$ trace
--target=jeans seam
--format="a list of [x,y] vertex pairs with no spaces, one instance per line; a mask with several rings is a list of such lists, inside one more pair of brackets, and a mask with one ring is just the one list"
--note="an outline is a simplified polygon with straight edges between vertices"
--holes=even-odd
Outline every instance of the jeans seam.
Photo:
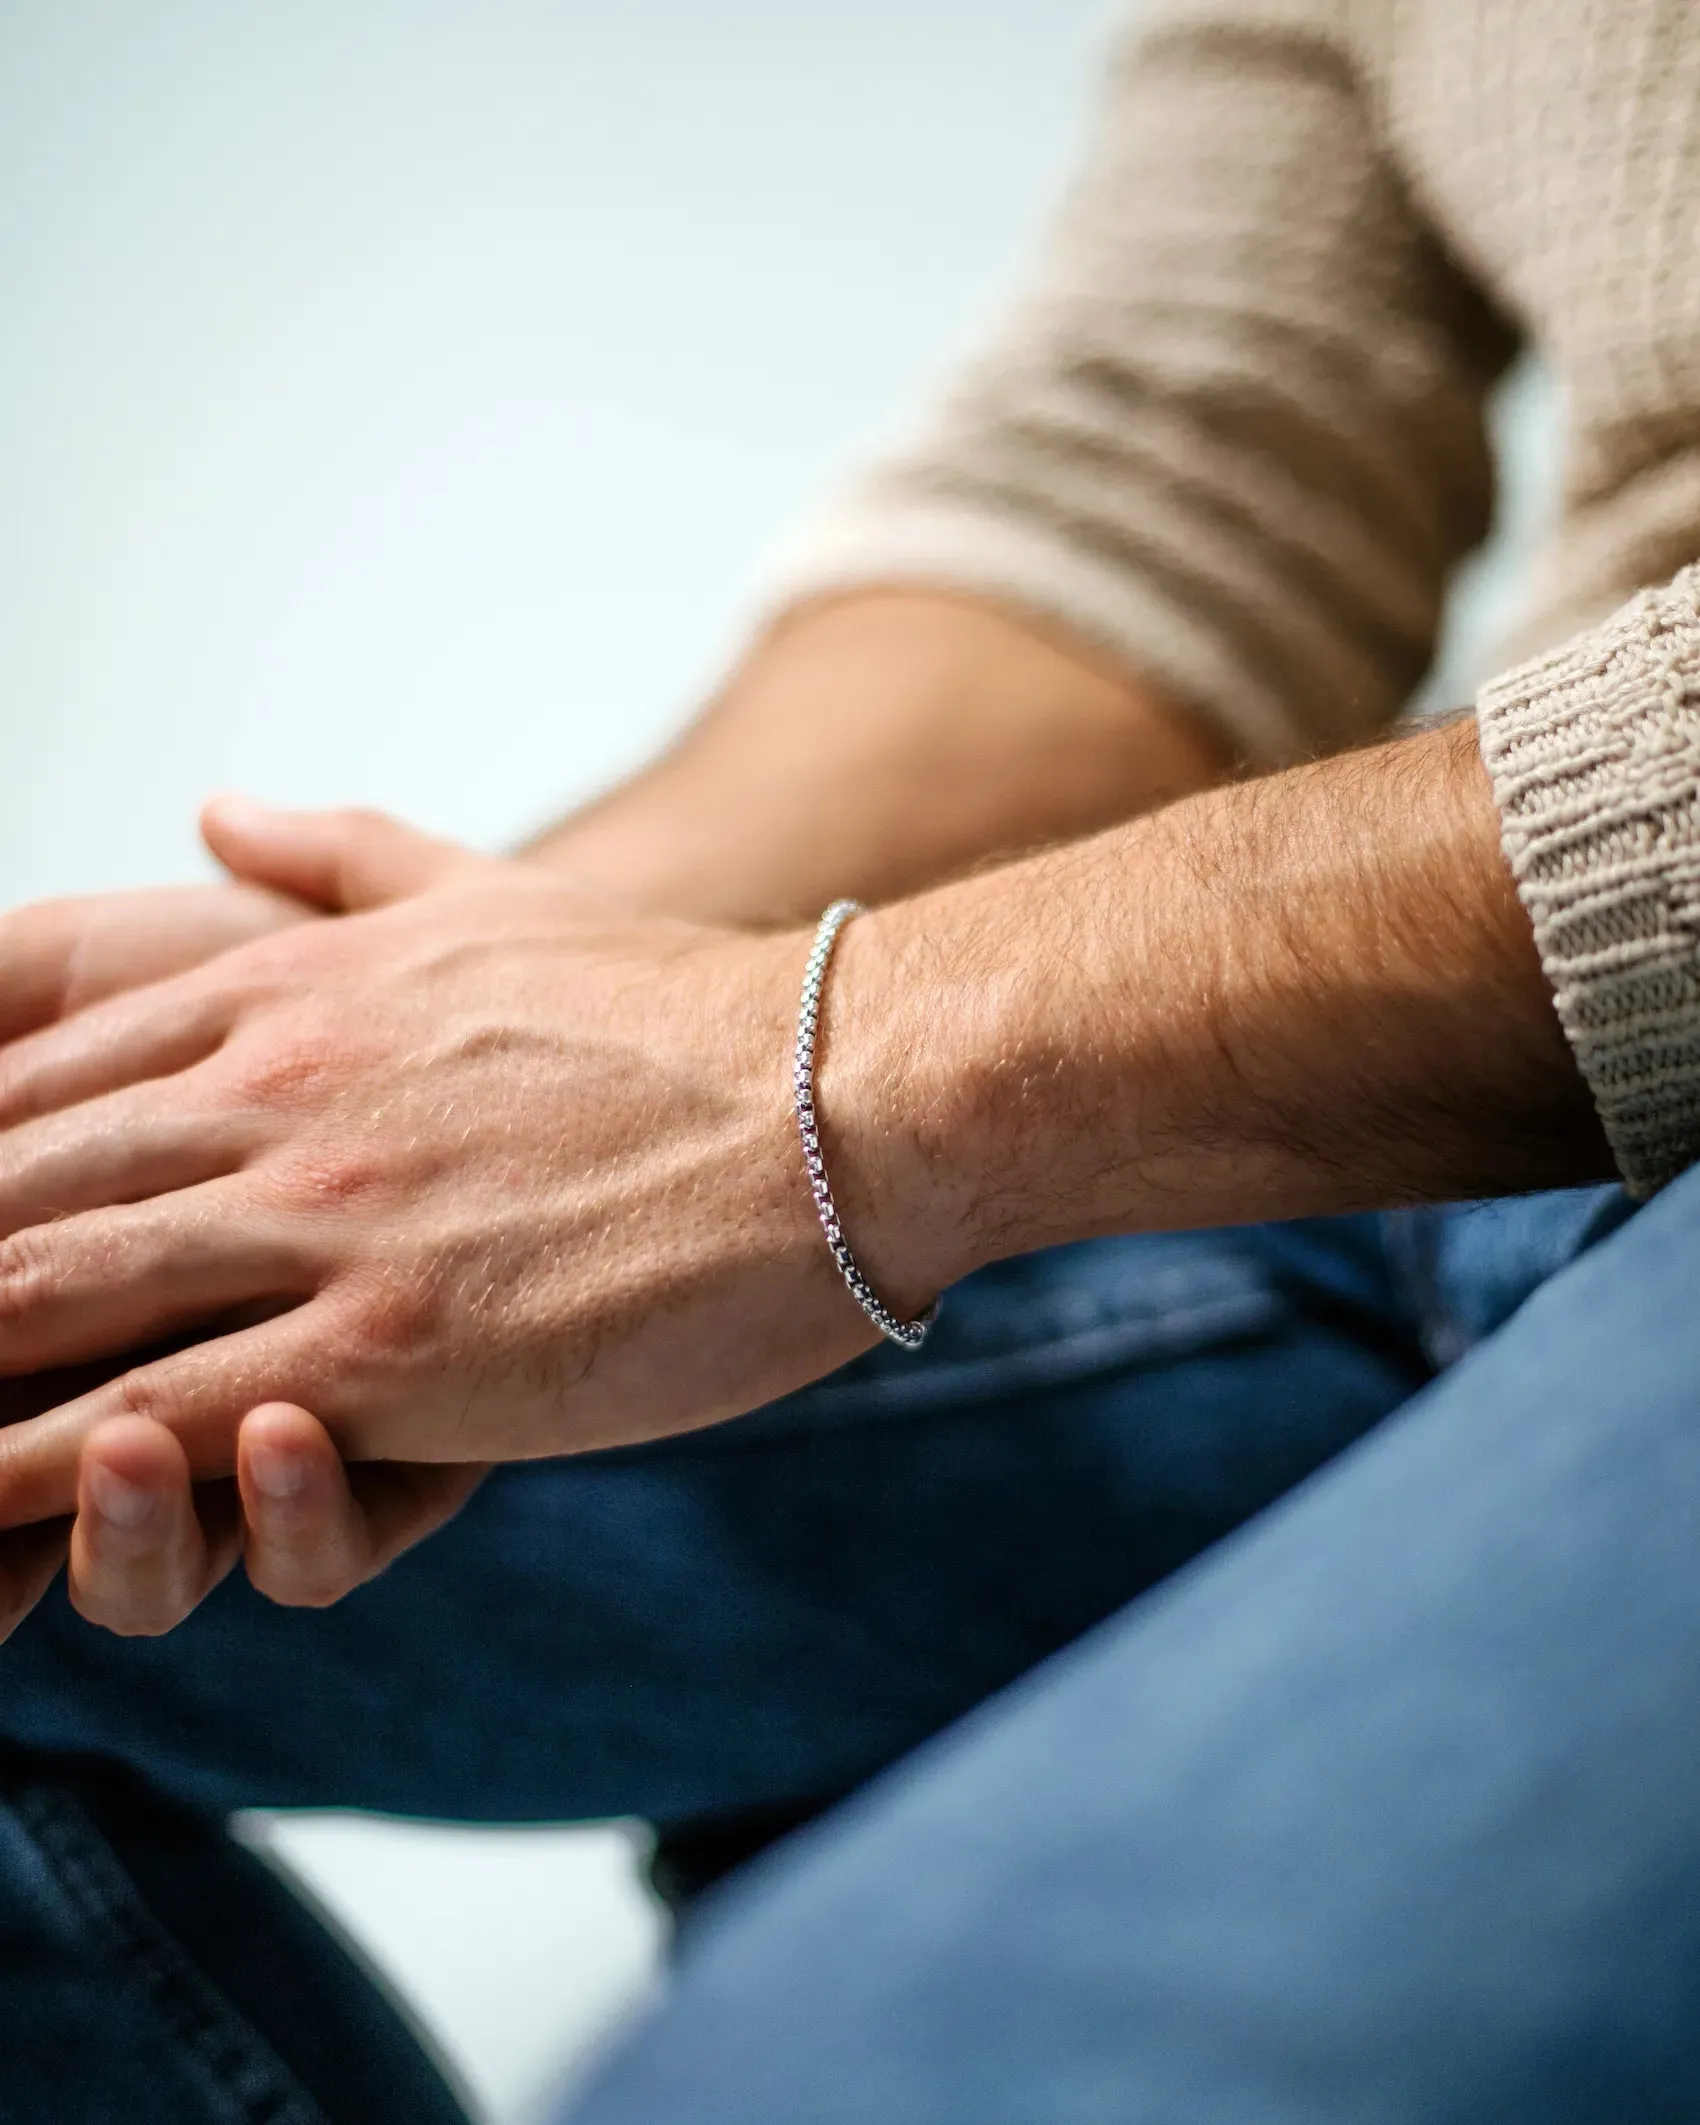
[[69,1797],[32,1784],[14,1794],[14,1812],[66,1900],[101,1941],[114,1960],[136,1982],[176,2042],[247,2125],[331,2125],[324,2112],[265,2041],[241,2017],[151,1912],[98,1832]]

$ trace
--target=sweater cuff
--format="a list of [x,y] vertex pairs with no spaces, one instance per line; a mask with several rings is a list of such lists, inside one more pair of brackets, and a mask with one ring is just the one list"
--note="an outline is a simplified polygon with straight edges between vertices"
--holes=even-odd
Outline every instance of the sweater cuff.
[[1659,590],[1643,592],[1600,627],[1488,684],[1478,699],[1479,738],[1501,817],[1503,846],[1570,1044],[1595,1102],[1620,1170],[1633,1194],[1648,1196],[1700,1158],[1700,568],[1697,564]]

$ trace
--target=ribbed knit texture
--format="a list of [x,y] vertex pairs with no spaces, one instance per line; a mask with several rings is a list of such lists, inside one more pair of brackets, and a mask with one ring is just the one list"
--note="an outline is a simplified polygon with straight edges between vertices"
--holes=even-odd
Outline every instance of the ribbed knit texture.
[[[1534,340],[1555,373],[1569,417],[1565,503],[1519,643],[1529,651],[1572,635],[1700,556],[1700,0],[1158,0],[1118,47],[1093,147],[1020,300],[907,444],[877,464],[779,559],[774,603],[878,583],[926,584],[995,599],[1114,657],[1224,732],[1250,762],[1274,764],[1369,734],[1395,717],[1429,662],[1450,572],[1486,529],[1493,497],[1483,400],[1522,336]],[[1486,690],[1479,710],[1512,851],[1562,1013],[1628,1176],[1646,1190],[1700,1155],[1700,928],[1693,919],[1700,818],[1692,675],[1700,661],[1700,619],[1689,577],[1574,648]]]
[[1621,1170],[1632,1188],[1646,1194],[1700,1156],[1700,840],[1696,830],[1696,792],[1700,787],[1700,568],[1689,568],[1665,588],[1646,592],[1595,631],[1500,678],[1483,690],[1479,706],[1483,749],[1501,812],[1504,844],[1567,1034],[1599,1109]]

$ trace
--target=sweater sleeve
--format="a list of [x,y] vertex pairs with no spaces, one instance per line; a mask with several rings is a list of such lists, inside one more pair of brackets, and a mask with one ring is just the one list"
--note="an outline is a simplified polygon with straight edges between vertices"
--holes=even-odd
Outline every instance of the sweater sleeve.
[[1176,0],[1119,46],[1089,160],[1056,220],[1025,295],[908,443],[873,468],[781,554],[763,592],[771,608],[856,587],[912,583],[975,594],[1031,614],[1134,670],[1213,723],[1245,759],[1267,765],[1351,741],[1393,718],[1428,665],[1450,567],[1484,534],[1492,498],[1482,402],[1511,350],[1511,332],[1444,252],[1379,148],[1368,97],[1346,44],[1317,21],[1328,0],[1242,0],[1220,20],[1199,0]]
[[1501,815],[1503,842],[1568,1039],[1595,1101],[1620,1169],[1633,1192],[1647,1196],[1700,1158],[1700,570],[1682,570],[1667,587],[1643,592],[1595,630],[1491,682],[1477,701],[1481,743]]

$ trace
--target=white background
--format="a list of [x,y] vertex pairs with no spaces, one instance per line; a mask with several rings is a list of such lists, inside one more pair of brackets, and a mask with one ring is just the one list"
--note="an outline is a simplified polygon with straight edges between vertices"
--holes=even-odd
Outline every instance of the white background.
[[1069,156],[1094,40],[1096,0],[551,0],[449,5],[383,0],[9,0],[0,13],[0,523],[0,883],[14,896],[185,873],[196,799],[216,783],[285,799],[378,801],[434,827],[493,844],[641,757],[719,664],[755,560],[864,439],[895,417],[996,298]]

